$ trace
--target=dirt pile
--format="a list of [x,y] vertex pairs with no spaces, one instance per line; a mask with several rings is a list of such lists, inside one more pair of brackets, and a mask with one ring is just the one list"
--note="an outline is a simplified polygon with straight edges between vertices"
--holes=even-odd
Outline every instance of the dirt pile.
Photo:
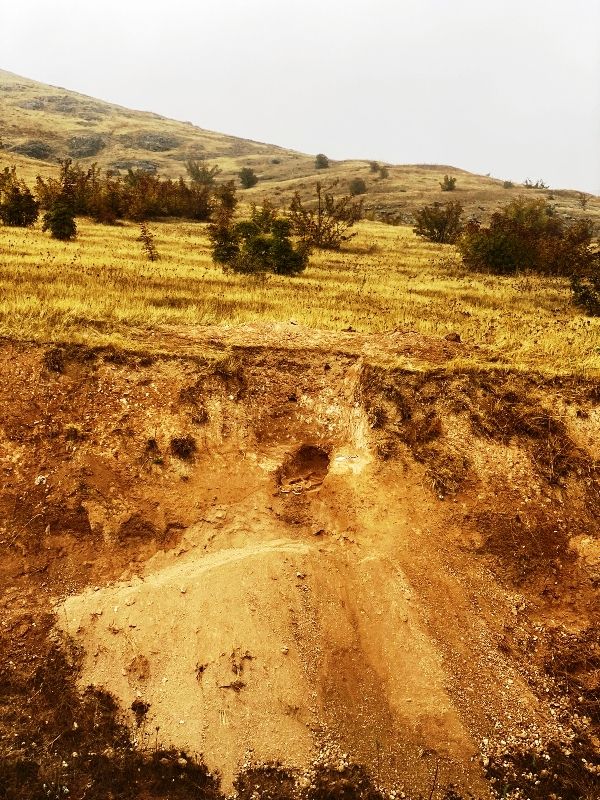
[[[13,666],[0,716],[0,732],[8,763],[34,762],[73,761],[41,728],[36,752],[24,720],[47,644],[67,635],[80,650],[70,657],[81,685],[114,694],[139,752],[151,754],[164,747],[199,755],[229,788],[240,771],[278,762],[300,781],[316,787],[313,763],[345,770],[361,764],[382,788],[408,796],[543,797],[592,797],[598,789],[599,657],[597,586],[599,581],[597,436],[600,429],[599,386],[503,374],[488,376],[447,371],[440,363],[454,355],[447,347],[395,336],[397,351],[417,360],[411,370],[370,364],[364,343],[349,349],[345,338],[304,349],[279,331],[280,347],[239,344],[242,333],[230,331],[218,359],[201,357],[202,336],[189,336],[186,356],[128,354],[78,348],[46,350],[6,342],[1,351],[2,529],[3,645]],[[54,610],[55,634],[41,623]]]

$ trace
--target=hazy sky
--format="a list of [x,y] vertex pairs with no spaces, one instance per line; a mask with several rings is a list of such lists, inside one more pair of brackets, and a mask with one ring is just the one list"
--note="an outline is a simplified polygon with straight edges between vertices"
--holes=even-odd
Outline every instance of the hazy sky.
[[203,2],[141,0],[0,0],[0,68],[137,109],[149,110],[215,130],[336,158],[370,158],[397,163],[441,163],[516,181],[541,178],[554,187],[577,188],[600,193],[600,0],[214,0]]

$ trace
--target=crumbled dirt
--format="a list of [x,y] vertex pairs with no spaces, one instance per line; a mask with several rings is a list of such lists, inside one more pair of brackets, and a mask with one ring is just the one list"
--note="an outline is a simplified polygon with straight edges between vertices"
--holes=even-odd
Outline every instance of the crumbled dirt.
[[[597,384],[499,373],[493,376],[444,369],[463,345],[398,333],[383,337],[309,332],[283,326],[158,332],[150,355],[69,346],[48,348],[5,341],[0,348],[0,510],[1,698],[0,797],[36,797],[44,783],[78,798],[102,796],[93,771],[115,782],[114,797],[188,796],[183,775],[203,775],[202,797],[220,791],[209,775],[220,772],[224,791],[237,790],[239,797],[420,797],[590,798],[599,794],[598,588],[600,581],[598,454],[600,388]],[[131,774],[140,774],[129,795],[119,794],[115,763],[122,783]],[[97,731],[91,708],[101,708],[106,724]]]

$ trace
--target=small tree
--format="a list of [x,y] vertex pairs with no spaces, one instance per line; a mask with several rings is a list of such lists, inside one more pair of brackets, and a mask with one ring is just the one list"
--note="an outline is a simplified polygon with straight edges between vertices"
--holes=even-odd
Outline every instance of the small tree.
[[39,213],[39,206],[28,187],[23,183],[14,183],[0,193],[0,219],[6,226],[21,227],[28,227],[32,225],[37,221]]
[[587,193],[580,190],[577,194],[577,199],[581,208],[585,210],[590,200],[592,199],[593,195]]
[[462,216],[463,208],[460,202],[449,202],[444,205],[436,202],[431,205],[425,206],[415,212],[415,223],[414,232],[419,236],[433,242],[442,243],[452,243],[456,241],[462,229]]
[[158,261],[160,257],[156,248],[154,241],[154,236],[148,227],[146,222],[142,221],[140,224],[140,234],[138,239],[142,244],[142,248],[145,253],[148,260],[152,262]]
[[318,153],[315,158],[315,169],[325,169],[330,167],[329,159],[324,153]]
[[454,191],[456,187],[456,177],[450,176],[446,174],[442,182],[440,182],[440,186],[442,191]]
[[350,181],[349,185],[350,195],[355,196],[360,195],[366,193],[367,189],[366,183],[364,179],[359,177],[355,177]]
[[315,186],[316,201],[312,207],[305,206],[298,191],[293,195],[289,210],[289,218],[292,224],[294,233],[308,246],[321,249],[338,250],[343,242],[348,240],[356,234],[347,234],[348,229],[361,219],[363,214],[363,199],[355,200],[351,196],[346,196],[336,199],[328,189],[334,188],[335,184],[325,189],[319,181]]
[[72,240],[76,235],[77,229],[74,210],[67,198],[59,197],[51,206],[44,216],[42,231],[50,230],[52,238],[64,241]]
[[600,317],[600,260],[594,272],[584,276],[575,275],[571,276],[571,288],[573,299],[573,304],[584,312],[588,316]]
[[243,167],[238,174],[242,188],[247,189],[251,188],[257,184],[259,179],[255,172],[249,167]]
[[370,171],[373,173],[378,173],[380,170],[380,166],[378,162],[376,161],[370,161],[369,163]]
[[185,162],[185,167],[190,180],[195,184],[202,186],[213,186],[217,177],[222,171],[219,166],[215,165],[210,167],[204,162],[197,160],[189,160]]
[[380,166],[379,171],[379,178],[383,180],[383,179],[387,179],[389,176],[389,169],[385,166]]

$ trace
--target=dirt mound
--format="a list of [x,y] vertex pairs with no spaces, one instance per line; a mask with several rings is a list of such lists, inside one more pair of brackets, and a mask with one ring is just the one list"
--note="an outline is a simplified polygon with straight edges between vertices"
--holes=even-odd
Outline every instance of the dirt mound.
[[[57,631],[82,649],[73,666],[80,683],[113,694],[142,754],[170,748],[201,756],[231,786],[239,772],[279,761],[300,781],[316,781],[311,764],[344,771],[361,764],[380,786],[410,796],[474,796],[591,797],[598,788],[597,642],[600,551],[598,544],[599,470],[594,446],[600,429],[599,386],[505,374],[487,376],[433,368],[399,369],[370,364],[363,346],[331,352],[326,334],[320,350],[315,332],[308,351],[289,341],[274,352],[253,342],[243,349],[245,332],[231,331],[221,359],[201,358],[201,333],[189,333],[191,355],[163,356],[70,348],[50,351],[8,343],[0,350],[2,362],[0,447],[5,480],[0,495],[4,628],[12,671],[6,681],[21,686],[0,709],[0,735],[11,757],[47,765],[72,761],[52,740],[68,741],[66,730],[42,736],[42,755],[26,724],[26,698],[40,689],[32,663],[44,661],[42,615],[54,610]],[[267,770],[259,780],[289,780]]]

